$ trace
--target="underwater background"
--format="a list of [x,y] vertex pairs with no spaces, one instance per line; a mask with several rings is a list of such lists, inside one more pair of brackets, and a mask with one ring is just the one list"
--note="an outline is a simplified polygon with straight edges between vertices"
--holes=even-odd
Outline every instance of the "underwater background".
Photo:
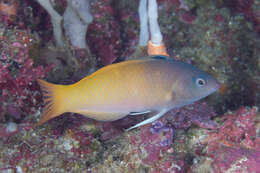
[[147,116],[129,116],[123,119],[112,122],[99,122],[76,114],[68,113],[47,122],[43,125],[35,128],[33,126],[42,116],[44,109],[43,97],[36,79],[42,79],[59,84],[72,84],[104,66],[134,58],[147,56],[147,47],[140,44],[140,24],[138,12],[139,0],[4,0],[0,0],[0,163],[0,172],[6,173],[49,172],[71,172],[160,173],[193,173],[210,172],[219,173],[232,172],[255,173],[260,172],[260,115],[259,111],[260,99],[260,1],[256,0],[157,0],[158,8],[158,20],[163,39],[167,52],[171,58],[189,63],[214,76],[223,86],[223,90],[197,102],[171,111],[155,122],[127,132],[123,130],[147,118]]

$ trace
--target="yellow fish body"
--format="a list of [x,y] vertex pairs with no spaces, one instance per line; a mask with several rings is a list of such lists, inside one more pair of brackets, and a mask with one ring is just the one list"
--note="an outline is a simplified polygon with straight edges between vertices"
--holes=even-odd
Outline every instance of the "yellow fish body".
[[134,126],[133,128],[149,123],[159,118],[168,111],[173,108],[179,107],[191,103],[204,97],[214,92],[219,88],[219,84],[213,77],[189,64],[178,61],[170,60],[163,56],[155,56],[144,59],[136,60],[131,60],[109,65],[102,68],[74,84],[68,85],[57,85],[46,82],[42,80],[38,80],[43,91],[46,104],[46,108],[44,116],[38,123],[39,125],[65,112],[72,112],[81,114],[93,119],[101,121],[111,121],[119,119],[129,114],[137,115],[148,112],[157,112],[156,115]]

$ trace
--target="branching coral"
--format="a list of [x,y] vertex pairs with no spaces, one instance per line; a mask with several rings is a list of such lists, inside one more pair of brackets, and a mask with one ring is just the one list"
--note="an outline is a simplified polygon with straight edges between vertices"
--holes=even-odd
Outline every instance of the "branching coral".
[[91,23],[93,19],[93,18],[90,12],[90,7],[89,0],[67,0],[67,7],[64,14],[64,26],[63,24],[66,33],[70,39],[72,45],[79,48],[87,48],[86,42],[85,37],[86,39],[86,33],[89,23]]
[[61,24],[62,18],[54,9],[51,4],[49,0],[37,0],[40,5],[48,12],[51,17],[51,21],[53,26],[54,35],[57,46],[62,47],[64,46],[64,40],[63,40]]
[[142,46],[146,46],[149,38],[148,21],[149,18],[149,26],[151,39],[148,43],[148,53],[149,55],[153,55],[160,54],[168,56],[163,41],[162,42],[163,39],[158,22],[158,6],[156,0],[149,0],[148,3],[148,9],[147,6],[147,0],[141,0],[139,4],[139,9],[138,9],[140,21],[140,28],[139,45]]
[[147,6],[147,0],[140,0],[139,5],[138,11],[140,20],[140,28],[139,45],[142,46],[146,46],[149,39],[148,23],[148,19],[147,8],[146,10]]
[[63,19],[64,20],[64,24],[63,26],[66,33],[72,45],[78,48],[86,48],[86,42],[85,38],[88,25],[88,24],[92,22],[93,18],[89,10],[90,10],[89,6],[89,0],[67,0],[67,7],[62,17],[58,12],[54,10],[50,1],[51,0],[37,0],[37,1],[43,8],[47,10],[47,11],[51,17],[51,21],[53,26],[54,34],[57,46],[62,47],[65,45],[62,31],[62,27],[61,23]]
[[22,115],[35,112],[37,106],[39,107],[40,94],[39,94],[37,86],[34,81],[38,78],[43,78],[50,69],[49,67],[39,66],[34,66],[33,60],[29,56],[29,50],[34,40],[33,36],[28,32],[18,30],[14,33],[10,33],[7,31],[7,36],[5,37],[2,36],[1,44],[0,63],[0,104],[0,119],[4,119],[4,117],[9,117],[4,115],[12,116],[15,119],[20,119]]
[[162,42],[162,36],[159,25],[157,20],[158,18],[158,6],[156,0],[149,0],[148,10],[149,22],[150,26],[151,40],[153,44],[160,45]]

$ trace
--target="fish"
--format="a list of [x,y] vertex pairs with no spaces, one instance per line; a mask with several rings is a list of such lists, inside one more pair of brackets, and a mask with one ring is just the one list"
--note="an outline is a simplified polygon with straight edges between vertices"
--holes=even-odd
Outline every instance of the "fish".
[[168,112],[169,110],[193,103],[213,93],[219,89],[220,84],[214,77],[190,64],[180,61],[175,60],[169,57],[161,55],[152,56],[115,63],[104,67],[75,83],[68,85],[53,84],[40,79],[37,80],[42,91],[45,104],[45,109],[43,117],[36,125],[40,125],[53,118],[67,112],[77,113],[99,121],[114,121],[122,118],[128,115],[137,116],[148,113],[153,113],[153,116],[127,129],[130,130],[150,123],[158,119]]

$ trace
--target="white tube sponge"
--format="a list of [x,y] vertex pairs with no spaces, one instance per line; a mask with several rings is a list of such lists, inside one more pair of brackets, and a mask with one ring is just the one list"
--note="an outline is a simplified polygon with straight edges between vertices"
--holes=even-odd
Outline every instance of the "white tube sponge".
[[139,45],[142,46],[146,46],[149,38],[148,23],[147,5],[147,0],[140,0],[139,5],[138,11],[139,15],[140,23],[140,28],[139,41]]
[[64,44],[62,30],[61,26],[62,16],[59,15],[53,8],[49,0],[37,0],[38,3],[48,12],[51,17],[51,22],[53,26],[53,30],[55,39],[57,46],[62,47],[64,46]]
[[71,6],[80,17],[80,19],[81,19],[83,23],[88,24],[92,22],[93,21],[93,17],[91,13],[90,12],[90,0],[68,0],[66,1],[70,1],[71,5],[70,3]]
[[72,45],[78,48],[85,48],[87,47],[85,37],[86,39],[86,33],[88,25],[88,24],[92,22],[93,18],[93,17],[90,12],[90,7],[89,0],[67,0],[67,7],[64,13],[64,27],[66,34],[69,38]]
[[158,45],[160,45],[162,42],[162,34],[161,34],[159,25],[157,20],[158,18],[158,6],[156,0],[149,0],[148,7],[148,12],[150,28],[151,38],[152,43]]

